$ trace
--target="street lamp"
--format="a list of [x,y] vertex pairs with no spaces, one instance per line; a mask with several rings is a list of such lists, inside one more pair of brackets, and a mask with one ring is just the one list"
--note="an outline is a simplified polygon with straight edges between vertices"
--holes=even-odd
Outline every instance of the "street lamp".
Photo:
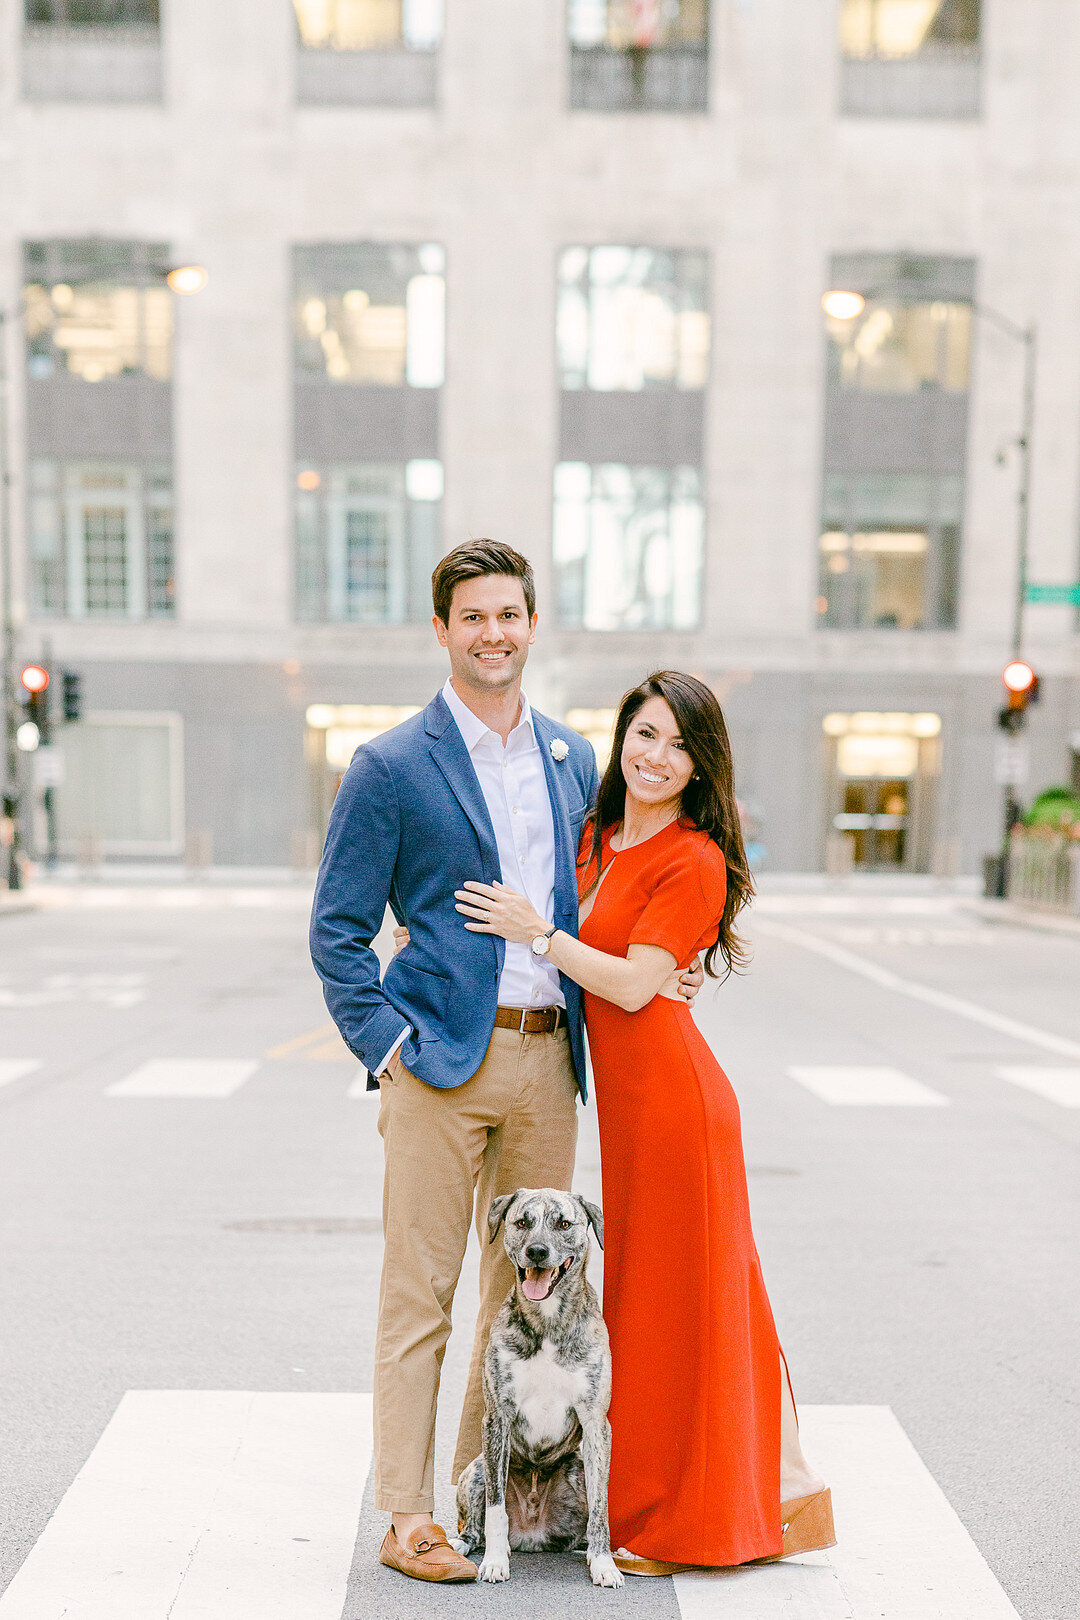
[[[0,305],[0,701],[3,711],[4,752],[4,787],[0,820],[0,852],[6,850],[6,882],[9,890],[21,889],[20,846],[20,753],[30,742],[29,732],[25,731],[23,743],[19,742],[20,718],[16,695],[16,635],[14,617],[11,528],[11,478],[9,448],[8,369],[7,352],[15,317]],[[200,292],[208,282],[207,270],[198,264],[177,265],[159,273],[173,292],[185,297]]]

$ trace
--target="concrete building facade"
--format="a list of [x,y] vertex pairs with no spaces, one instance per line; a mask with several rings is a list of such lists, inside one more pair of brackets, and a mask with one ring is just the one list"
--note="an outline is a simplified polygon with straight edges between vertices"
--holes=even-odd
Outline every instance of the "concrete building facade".
[[[617,0],[519,8],[475,0],[237,0],[3,0],[0,4],[0,304],[25,318],[7,324],[20,651],[83,675],[84,718],[58,736],[69,769],[57,796],[63,849],[257,866],[311,863],[343,760],[356,739],[427,701],[445,673],[422,588],[434,557],[469,535],[505,537],[534,561],[541,619],[527,684],[537,706],[599,734],[620,693],[652,667],[682,666],[714,684],[731,724],[739,788],[772,868],[810,871],[855,865],[970,872],[1001,839],[996,724],[1015,602],[1022,349],[982,309],[1039,329],[1030,578],[1071,583],[1080,573],[1080,16],[1048,0],[714,0],[652,8]],[[1026,792],[1067,778],[1080,751],[1080,644],[1075,607],[1032,605],[1025,615],[1025,651],[1042,677]],[[206,289],[184,300],[161,291],[166,268],[205,265]],[[821,297],[840,281],[867,299],[856,318],[829,320]]]

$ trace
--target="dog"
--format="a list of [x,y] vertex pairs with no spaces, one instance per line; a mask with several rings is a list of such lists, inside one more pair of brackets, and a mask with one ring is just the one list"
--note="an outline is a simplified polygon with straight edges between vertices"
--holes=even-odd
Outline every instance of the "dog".
[[620,1588],[624,1580],[611,1555],[607,1500],[611,1437],[607,1414],[611,1389],[611,1363],[607,1330],[585,1272],[590,1225],[603,1248],[603,1217],[600,1208],[581,1197],[551,1189],[523,1189],[494,1199],[487,1218],[492,1243],[505,1222],[504,1245],[517,1273],[516,1284],[493,1322],[483,1366],[484,1415],[481,1454],[461,1474],[458,1486],[459,1537],[452,1543],[467,1557],[484,1545],[479,1579],[495,1583],[510,1579],[510,1551],[572,1551],[583,1546],[594,1586]]

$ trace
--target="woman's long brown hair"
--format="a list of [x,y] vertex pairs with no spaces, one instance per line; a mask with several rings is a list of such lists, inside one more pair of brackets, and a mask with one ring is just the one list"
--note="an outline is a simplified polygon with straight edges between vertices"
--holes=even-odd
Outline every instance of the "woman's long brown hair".
[[[589,852],[583,862],[586,871],[595,860],[596,871],[588,892],[595,888],[601,874],[603,831],[623,821],[627,789],[621,766],[623,744],[630,723],[648,699],[656,695],[666,702],[674,717],[680,738],[693,762],[693,773],[682,796],[681,814],[712,838],[724,854],[727,870],[726,898],[717,941],[705,954],[704,969],[711,976],[721,978],[747,967],[749,950],[734,928],[735,918],[752,897],[754,889],[745,851],[734,791],[731,747],[721,707],[713,691],[697,678],[677,671],[656,671],[622,697],[617,715],[610,758],[600,784]],[[713,964],[719,953],[726,967],[719,975]]]

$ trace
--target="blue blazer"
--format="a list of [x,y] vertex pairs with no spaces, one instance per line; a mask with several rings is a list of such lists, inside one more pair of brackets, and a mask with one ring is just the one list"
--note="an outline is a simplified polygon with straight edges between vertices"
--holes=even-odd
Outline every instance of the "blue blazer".
[[[380,1063],[406,1022],[413,1028],[401,1051],[408,1071],[436,1088],[452,1088],[470,1079],[481,1065],[492,1034],[505,946],[500,937],[466,931],[453,894],[468,878],[486,882],[503,879],[490,817],[465,742],[440,692],[422,712],[357,750],[336,796],[316,886],[310,932],[311,952],[330,1012],[347,1045],[369,1071]],[[554,922],[576,936],[578,912],[576,857],[584,816],[597,797],[598,777],[593,750],[584,737],[532,710],[532,718],[546,773],[555,835]],[[561,976],[576,1076],[582,1096],[586,1095],[581,988]],[[384,980],[371,942],[380,929],[388,901],[396,919],[409,927],[410,944],[389,963]],[[570,752],[557,762],[549,747],[554,738],[563,738]]]

